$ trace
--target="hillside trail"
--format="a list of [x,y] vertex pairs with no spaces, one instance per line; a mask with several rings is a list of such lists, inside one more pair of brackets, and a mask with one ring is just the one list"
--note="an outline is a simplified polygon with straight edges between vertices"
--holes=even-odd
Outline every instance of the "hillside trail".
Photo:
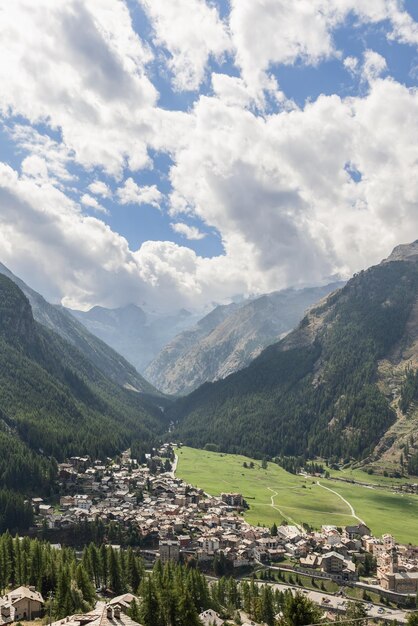
[[172,478],[176,478],[176,473],[178,462],[178,457],[175,453],[174,458],[174,459],[172,463],[172,467],[171,472],[169,472]]
[[340,494],[338,492],[323,485],[318,481],[317,480],[317,485],[339,497],[349,508],[351,513],[351,516],[355,518],[359,523],[367,525],[366,524],[366,522],[359,517],[356,513],[353,507],[349,501],[347,500]]
[[303,531],[303,528],[294,520],[288,515],[283,512],[274,502],[274,498],[279,494],[275,491],[269,487],[267,489],[272,492],[271,501],[271,507],[278,511],[282,516],[282,517],[290,522],[295,526],[301,531]]

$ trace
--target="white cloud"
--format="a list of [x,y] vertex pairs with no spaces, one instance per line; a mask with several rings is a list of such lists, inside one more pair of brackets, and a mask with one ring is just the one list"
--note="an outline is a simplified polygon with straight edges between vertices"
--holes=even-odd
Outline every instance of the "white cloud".
[[353,56],[349,56],[344,59],[343,64],[344,66],[350,73],[355,74],[357,70],[358,66],[358,58]]
[[212,86],[215,95],[221,99],[228,105],[246,107],[251,104],[252,98],[245,83],[242,78],[231,76],[226,74],[212,73]]
[[364,54],[364,63],[362,69],[362,73],[364,80],[370,83],[380,77],[387,69],[387,64],[385,58],[377,52],[367,49]]
[[176,223],[172,223],[170,224],[173,231],[183,236],[189,240],[199,240],[204,239],[206,235],[200,231],[197,227],[188,225],[184,223],[178,222]]
[[141,205],[148,204],[157,208],[159,208],[162,201],[163,197],[156,185],[146,186],[139,187],[131,177],[125,180],[125,184],[117,189],[117,196],[121,204],[134,204]]
[[97,212],[107,214],[109,213],[107,209],[98,202],[95,198],[88,194],[83,194],[81,198],[81,204],[90,208],[91,208]]
[[227,28],[220,18],[216,6],[210,6],[203,0],[142,0],[138,0],[148,14],[155,32],[155,40],[158,45],[163,45],[169,53],[168,65],[173,75],[173,81],[176,88],[180,90],[196,90],[204,79],[206,66],[210,56],[220,59],[225,52],[231,49],[231,45]]
[[94,194],[100,196],[104,198],[111,198],[112,194],[111,190],[107,184],[102,181],[97,180],[88,185],[88,187],[89,191]]
[[[46,134],[42,134],[27,124],[15,124],[7,129],[8,133],[20,150],[28,152],[28,156],[22,165],[28,174],[34,175],[35,169],[41,167],[43,171],[43,178],[49,178],[60,185],[74,181],[76,177],[67,170],[74,160],[72,152],[65,144],[54,140]],[[39,165],[42,161],[43,165]]]
[[48,172],[48,168],[46,162],[43,158],[33,154],[25,158],[22,162],[21,166],[22,174],[26,176],[41,180],[47,181],[49,177]]

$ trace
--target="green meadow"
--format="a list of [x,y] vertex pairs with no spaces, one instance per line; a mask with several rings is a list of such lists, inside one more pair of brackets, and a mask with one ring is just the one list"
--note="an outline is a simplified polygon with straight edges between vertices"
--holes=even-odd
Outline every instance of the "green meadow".
[[[394,493],[388,488],[373,488],[332,480],[321,479],[319,486],[316,479],[290,474],[275,464],[268,463],[267,469],[262,469],[260,461],[255,461],[243,456],[210,452],[186,447],[177,450],[178,460],[177,475],[187,482],[204,490],[213,495],[219,495],[223,492],[241,492],[251,508],[245,512],[245,517],[250,524],[271,526],[275,522],[279,525],[283,520],[298,524],[306,523],[315,528],[319,528],[323,524],[338,525],[353,524],[358,521],[352,514],[349,504],[354,508],[355,514],[366,522],[377,536],[387,532],[391,533],[401,542],[418,543],[418,496],[403,495]],[[244,467],[244,462],[248,465],[253,461],[254,469]],[[338,493],[329,492],[325,487]],[[349,503],[344,502],[337,493]]]

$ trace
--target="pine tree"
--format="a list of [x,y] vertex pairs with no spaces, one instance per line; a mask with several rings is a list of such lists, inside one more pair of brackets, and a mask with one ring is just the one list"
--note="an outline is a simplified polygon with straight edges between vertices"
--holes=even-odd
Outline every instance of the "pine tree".
[[114,548],[109,548],[109,583],[110,587],[117,596],[123,592],[122,575],[121,566],[119,556]]
[[318,623],[321,619],[322,613],[319,608],[302,594],[298,592],[294,597],[291,593],[287,593],[283,609],[284,618],[289,626],[301,626]]
[[96,597],[94,588],[90,578],[84,566],[80,563],[77,567],[75,574],[75,581],[82,594],[83,598],[92,609],[94,602]]
[[185,587],[179,598],[178,609],[178,626],[201,626],[201,624],[195,604],[193,602],[192,597],[187,587]]
[[141,618],[140,613],[139,605],[136,599],[137,598],[134,598],[131,603],[128,613],[132,620],[138,623],[139,623]]
[[151,575],[145,578],[141,584],[141,590],[140,594],[142,598],[142,602],[140,608],[140,623],[146,626],[162,626],[159,617],[159,605],[157,595]]

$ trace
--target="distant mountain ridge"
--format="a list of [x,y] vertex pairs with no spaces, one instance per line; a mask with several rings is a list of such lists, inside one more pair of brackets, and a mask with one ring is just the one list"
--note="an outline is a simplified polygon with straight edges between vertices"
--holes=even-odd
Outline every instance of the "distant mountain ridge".
[[247,366],[267,346],[277,341],[298,324],[307,308],[344,283],[339,282],[324,286],[299,289],[288,289],[268,294],[236,304],[217,307],[194,326],[175,337],[159,354],[146,369],[144,374],[153,384],[166,393],[171,394],[188,394],[205,382],[213,382]]
[[18,286],[29,300],[35,320],[46,327],[56,332],[64,339],[77,348],[101,370],[105,375],[118,384],[139,392],[154,394],[158,393],[156,389],[141,376],[131,364],[126,361],[123,357],[90,332],[63,307],[50,304],[38,293],[32,289],[19,278],[12,273],[6,266],[0,263],[0,273],[6,276]]
[[164,346],[177,334],[192,325],[199,319],[200,315],[195,315],[183,309],[171,315],[153,315],[146,312],[140,307],[134,304],[130,304],[126,306],[113,309],[97,306],[87,311],[70,310],[71,314],[92,333],[125,357],[142,375],[146,367]]
[[356,459],[378,465],[388,450],[391,464],[396,458],[397,468],[418,465],[418,443],[415,438],[418,422],[418,241],[409,245],[400,246],[383,262],[357,274],[341,289],[325,297],[323,301],[310,309],[297,328],[279,342],[265,349],[248,367],[217,382],[204,384],[188,396],[177,401],[168,411],[168,415],[176,424],[176,436],[185,443],[199,447],[209,443],[217,444],[222,451],[246,453],[250,456],[304,455],[347,460]]

